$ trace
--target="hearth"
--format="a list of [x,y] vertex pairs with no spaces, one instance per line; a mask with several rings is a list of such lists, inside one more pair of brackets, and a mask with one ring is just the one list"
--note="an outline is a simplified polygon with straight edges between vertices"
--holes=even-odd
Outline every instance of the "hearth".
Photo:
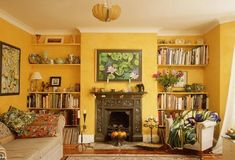
[[94,95],[95,93],[96,99],[96,116],[95,137],[95,141],[98,142],[102,142],[111,140],[110,134],[111,135],[112,128],[116,125],[122,125],[127,133],[128,135],[126,140],[129,141],[142,141],[142,105],[142,101],[141,99],[144,92],[130,92],[126,93],[120,92],[93,92]]

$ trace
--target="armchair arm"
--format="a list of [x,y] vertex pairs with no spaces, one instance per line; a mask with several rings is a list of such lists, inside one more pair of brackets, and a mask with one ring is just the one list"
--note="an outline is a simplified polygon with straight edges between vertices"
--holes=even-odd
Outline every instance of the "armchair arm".
[[208,120],[206,120],[202,122],[198,122],[197,125],[198,128],[205,128],[214,127],[216,124],[216,122]]
[[57,136],[63,136],[63,131],[65,124],[65,119],[63,115],[61,114],[59,117],[57,127],[57,131],[56,132]]

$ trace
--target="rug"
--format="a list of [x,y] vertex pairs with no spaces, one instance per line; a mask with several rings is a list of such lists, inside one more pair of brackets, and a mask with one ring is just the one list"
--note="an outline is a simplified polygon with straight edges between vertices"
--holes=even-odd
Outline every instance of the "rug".
[[174,155],[176,154],[169,155],[151,154],[145,155],[147,154],[79,154],[81,155],[74,156],[70,156],[65,160],[200,160],[200,158],[199,156],[191,155]]

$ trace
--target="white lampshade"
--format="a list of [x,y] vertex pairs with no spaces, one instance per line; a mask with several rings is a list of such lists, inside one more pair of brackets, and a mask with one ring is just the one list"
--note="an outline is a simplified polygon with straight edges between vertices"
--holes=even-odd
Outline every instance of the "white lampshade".
[[42,78],[41,74],[39,73],[41,72],[33,72],[31,76],[31,80],[41,80]]

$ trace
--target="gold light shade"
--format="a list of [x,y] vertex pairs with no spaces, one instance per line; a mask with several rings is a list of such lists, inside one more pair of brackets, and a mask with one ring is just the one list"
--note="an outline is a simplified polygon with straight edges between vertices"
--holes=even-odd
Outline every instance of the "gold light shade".
[[117,19],[120,15],[121,11],[121,8],[117,5],[113,5],[110,7],[106,6],[108,5],[102,4],[96,4],[95,6],[94,4],[92,11],[94,16],[98,19],[105,22],[109,22],[109,21]]

